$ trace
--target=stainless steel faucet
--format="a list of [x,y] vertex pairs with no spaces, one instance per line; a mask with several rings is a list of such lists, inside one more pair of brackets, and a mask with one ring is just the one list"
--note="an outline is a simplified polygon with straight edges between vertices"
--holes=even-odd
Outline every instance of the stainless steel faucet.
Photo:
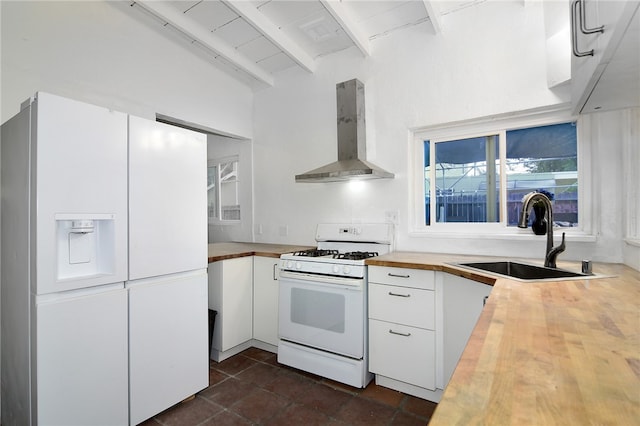
[[527,194],[523,197],[522,202],[523,206],[519,217],[518,227],[523,228],[527,228],[530,212],[535,202],[539,201],[543,203],[545,207],[545,215],[543,220],[546,222],[546,228],[547,240],[545,256],[545,267],[556,268],[556,259],[559,254],[565,250],[565,232],[562,233],[562,240],[560,245],[556,247],[553,247],[553,218],[552,205],[550,199],[542,193],[533,191]]

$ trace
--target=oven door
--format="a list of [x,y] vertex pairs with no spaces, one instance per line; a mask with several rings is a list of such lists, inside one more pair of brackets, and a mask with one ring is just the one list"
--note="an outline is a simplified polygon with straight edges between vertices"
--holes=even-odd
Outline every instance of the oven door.
[[364,305],[365,301],[364,278],[346,278],[281,271],[279,279],[279,334],[281,339],[362,360],[364,353]]

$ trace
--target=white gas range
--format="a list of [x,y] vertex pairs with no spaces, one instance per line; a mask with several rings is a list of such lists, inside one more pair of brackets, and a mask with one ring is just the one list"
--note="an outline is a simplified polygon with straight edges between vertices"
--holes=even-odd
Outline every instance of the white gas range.
[[319,224],[316,233],[317,249],[309,250],[281,255],[280,263],[279,341],[278,362],[357,387],[365,387],[373,376],[368,372],[367,309],[367,274],[366,259],[391,252],[393,238],[393,224]]

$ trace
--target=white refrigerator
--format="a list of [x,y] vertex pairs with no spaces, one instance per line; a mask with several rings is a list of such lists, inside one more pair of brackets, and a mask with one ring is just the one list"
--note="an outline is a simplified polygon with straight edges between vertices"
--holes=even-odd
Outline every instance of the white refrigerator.
[[1,358],[2,425],[119,425],[128,423],[128,358],[127,293],[124,283],[127,278],[127,118],[125,114],[39,92],[35,97],[24,103],[21,112],[2,125],[1,142],[2,223]]
[[38,93],[17,115],[2,125],[1,154],[2,209],[1,357],[2,425],[123,425],[139,423],[208,386],[206,170],[206,137],[200,134],[45,93]]

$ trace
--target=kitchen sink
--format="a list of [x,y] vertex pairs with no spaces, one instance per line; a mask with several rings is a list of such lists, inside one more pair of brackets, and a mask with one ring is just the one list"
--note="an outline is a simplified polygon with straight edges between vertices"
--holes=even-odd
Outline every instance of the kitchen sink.
[[480,270],[523,280],[563,279],[570,278],[589,277],[590,275],[568,271],[560,269],[532,265],[509,261],[496,261],[492,262],[483,262],[461,263],[455,265]]

